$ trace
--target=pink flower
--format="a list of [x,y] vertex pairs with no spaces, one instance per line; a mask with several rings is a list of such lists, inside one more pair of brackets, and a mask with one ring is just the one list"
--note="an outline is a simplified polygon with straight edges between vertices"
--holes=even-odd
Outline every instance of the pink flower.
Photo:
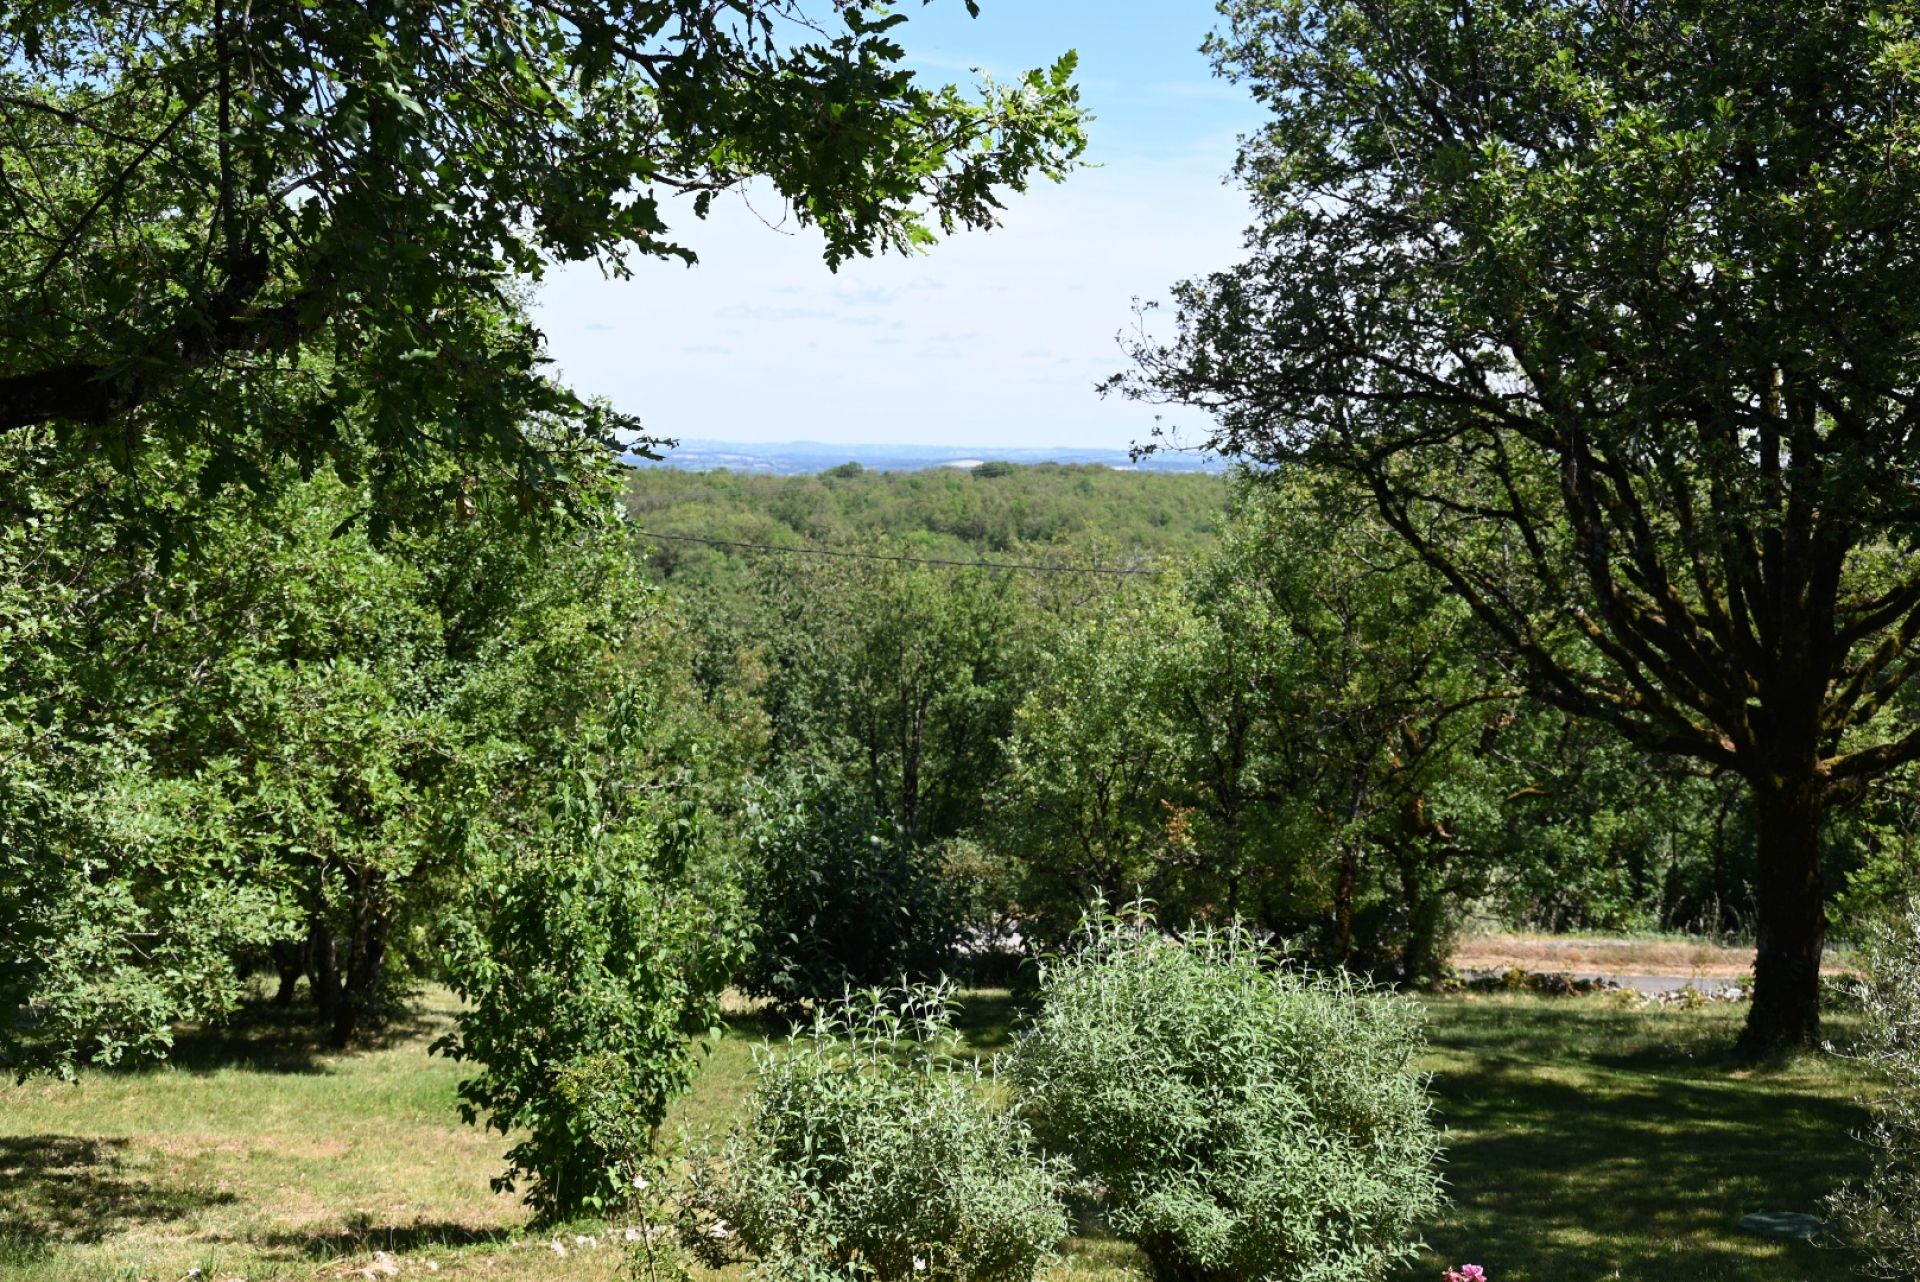
[[1476,1264],[1465,1264],[1458,1270],[1447,1270],[1444,1275],[1444,1282],[1486,1282],[1486,1276],[1483,1267]]

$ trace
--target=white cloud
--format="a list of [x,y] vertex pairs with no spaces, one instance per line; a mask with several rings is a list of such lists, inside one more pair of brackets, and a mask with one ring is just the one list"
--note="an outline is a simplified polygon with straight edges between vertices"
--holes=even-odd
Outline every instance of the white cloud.
[[698,267],[641,263],[632,281],[607,281],[590,265],[551,275],[539,298],[540,317],[563,377],[583,393],[606,396],[661,435],[746,441],[807,440],[941,444],[1125,446],[1148,435],[1154,410],[1097,397],[1092,386],[1125,364],[1114,335],[1133,324],[1132,300],[1163,297],[1173,282],[1233,262],[1246,216],[1243,196],[1220,182],[1232,150],[1209,146],[1205,155],[1173,160],[1119,159],[1010,199],[1005,228],[946,241],[921,258],[854,262],[831,275],[821,261],[817,236],[765,226],[768,202],[721,201],[708,223],[680,229],[702,258]]

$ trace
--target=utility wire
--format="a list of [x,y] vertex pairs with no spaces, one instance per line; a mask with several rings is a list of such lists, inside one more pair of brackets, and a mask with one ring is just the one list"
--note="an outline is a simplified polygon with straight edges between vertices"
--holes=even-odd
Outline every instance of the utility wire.
[[1050,565],[1035,563],[1004,563],[981,560],[975,561],[857,552],[814,547],[771,545],[687,535],[674,535],[642,530],[636,530],[644,538],[750,551],[810,555],[846,559],[963,568],[1005,570],[1044,573],[1119,576],[1158,576],[1161,570]]

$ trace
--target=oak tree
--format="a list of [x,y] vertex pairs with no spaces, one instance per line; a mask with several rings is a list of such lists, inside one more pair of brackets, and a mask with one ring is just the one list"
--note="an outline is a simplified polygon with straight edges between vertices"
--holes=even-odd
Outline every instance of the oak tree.
[[1524,663],[1539,694],[1653,749],[1740,777],[1752,791],[1758,818],[1756,991],[1744,1042],[1753,1051],[1815,1039],[1823,936],[1822,817],[1920,751],[1920,730],[1890,715],[1890,703],[1920,665],[1920,488],[1920,292],[1913,287],[1920,234],[1920,10],[1910,3],[1586,0],[1229,0],[1210,48],[1220,73],[1247,86],[1273,115],[1244,145],[1237,169],[1258,210],[1243,263],[1181,289],[1177,335],[1142,347],[1132,390],[1214,410],[1220,448],[1261,459],[1306,458],[1359,477],[1386,520]]

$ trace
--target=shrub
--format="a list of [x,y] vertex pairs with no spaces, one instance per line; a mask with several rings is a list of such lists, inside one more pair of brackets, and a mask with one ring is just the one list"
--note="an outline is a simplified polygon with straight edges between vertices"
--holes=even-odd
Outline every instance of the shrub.
[[876,810],[860,788],[827,774],[802,771],[765,793],[753,809],[745,880],[747,908],[755,933],[754,957],[740,980],[743,988],[788,1010],[877,984],[932,979],[953,960],[962,910],[960,896],[941,880],[938,849],[918,846]]
[[1376,1277],[1414,1252],[1413,1225],[1441,1203],[1437,1141],[1423,1079],[1409,1068],[1420,1043],[1416,1009],[1405,999],[1364,990],[1343,975],[1321,976],[1294,970],[1240,927],[1165,936],[1137,904],[1120,916],[1089,917],[1072,952],[1042,965],[1038,1019],[1010,1056],[1009,1069],[1040,1141],[1106,1189],[1112,1225],[1142,1246],[1157,1277],[1172,1282],[1343,1282]]
[[1872,1175],[1865,1184],[1845,1186],[1828,1203],[1848,1238],[1861,1249],[1869,1276],[1905,1280],[1920,1275],[1920,903],[1911,903],[1902,911],[1868,927],[1860,949],[1867,980],[1858,991],[1867,1023],[1859,1051],[1885,1086],[1868,1104],[1872,1119],[1862,1138],[1872,1153]]
[[468,884],[467,901],[449,928],[448,975],[467,1007],[434,1051],[482,1064],[481,1072],[459,1084],[462,1116],[471,1124],[480,1118],[503,1135],[524,1130],[494,1188],[511,1191],[525,1178],[528,1203],[545,1218],[609,1208],[627,1198],[669,1102],[691,1082],[694,1066],[692,1035],[718,1028],[718,995],[739,960],[738,932],[711,892],[688,884],[682,851],[666,840],[644,805],[634,808],[619,788],[584,772],[558,778],[547,826],[503,856],[479,859]]
[[746,1121],[691,1168],[684,1241],[714,1268],[734,1259],[759,1258],[760,1276],[785,1279],[914,1279],[926,1282],[1025,1282],[1047,1260],[1068,1229],[1053,1170],[1032,1150],[1030,1132],[1017,1115],[989,1104],[977,1062],[952,1057],[950,989],[919,988],[890,993],[873,990],[821,1013],[781,1049],[757,1052],[757,1078]]

